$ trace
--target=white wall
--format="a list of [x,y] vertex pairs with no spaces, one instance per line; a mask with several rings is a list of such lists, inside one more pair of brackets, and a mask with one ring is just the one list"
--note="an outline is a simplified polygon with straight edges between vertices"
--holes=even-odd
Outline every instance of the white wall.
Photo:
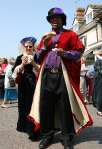
[[98,38],[98,41],[101,41],[102,39],[102,26],[99,22],[97,25]]
[[87,46],[91,46],[89,45],[93,44],[97,42],[97,35],[96,28],[93,28],[93,29],[87,32]]

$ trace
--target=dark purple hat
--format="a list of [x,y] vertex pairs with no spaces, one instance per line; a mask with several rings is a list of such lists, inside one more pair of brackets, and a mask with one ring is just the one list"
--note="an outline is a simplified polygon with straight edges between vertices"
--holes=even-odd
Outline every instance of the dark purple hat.
[[20,42],[23,46],[25,43],[25,42],[29,41],[33,43],[33,46],[37,40],[35,37],[27,37],[23,38]]
[[48,12],[48,16],[46,17],[48,22],[50,22],[50,19],[55,16],[60,16],[62,18],[63,24],[64,25],[66,25],[66,16],[61,8],[55,8],[57,7],[50,9]]

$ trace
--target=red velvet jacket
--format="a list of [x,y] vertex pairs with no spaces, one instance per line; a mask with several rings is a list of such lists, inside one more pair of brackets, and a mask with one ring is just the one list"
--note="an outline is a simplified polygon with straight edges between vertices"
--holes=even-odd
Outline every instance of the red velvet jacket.
[[[84,46],[76,33],[70,30],[66,30],[66,28],[61,34],[58,40],[57,44],[57,48],[62,48],[66,51],[72,51],[70,50],[80,51],[82,54],[84,51]],[[78,88],[80,81],[80,72],[81,64],[80,59],[78,60],[70,60],[63,58],[62,58],[67,69],[70,79],[70,82],[71,80],[73,84],[77,84],[75,86],[77,85]],[[39,50],[43,47],[43,43],[44,37],[43,37],[39,45],[38,46],[38,50]],[[50,49],[52,43],[52,39],[50,39],[48,43],[48,45],[47,49]],[[47,51],[45,55],[41,60],[40,63],[41,65],[43,61],[47,55]]]

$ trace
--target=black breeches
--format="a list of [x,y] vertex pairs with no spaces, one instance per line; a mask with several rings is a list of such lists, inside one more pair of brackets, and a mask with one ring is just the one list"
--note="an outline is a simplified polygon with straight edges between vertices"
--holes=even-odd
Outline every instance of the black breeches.
[[58,114],[58,116],[59,122],[61,127],[60,128],[64,134],[74,133],[74,127],[72,114],[69,99],[68,94],[65,83],[64,78],[62,73],[58,74],[52,74],[48,72],[46,72],[43,74],[42,81],[41,89],[40,102],[40,118],[41,130],[42,134],[49,133],[49,132],[54,130],[55,128],[56,110]]

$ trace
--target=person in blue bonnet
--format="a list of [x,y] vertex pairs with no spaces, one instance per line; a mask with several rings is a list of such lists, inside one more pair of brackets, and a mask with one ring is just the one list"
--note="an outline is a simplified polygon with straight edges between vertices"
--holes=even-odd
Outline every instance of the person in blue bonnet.
[[39,68],[37,64],[36,63],[36,57],[35,48],[36,38],[32,37],[25,37],[27,38],[23,38],[20,42],[21,44],[22,54],[17,57],[16,60],[15,64],[12,70],[13,72],[13,77],[18,85],[18,116],[17,127],[17,131],[21,132],[25,132],[29,134],[29,138],[33,136],[33,130],[34,125],[29,121],[27,117],[30,111],[32,103],[34,91],[35,89],[37,73]]

